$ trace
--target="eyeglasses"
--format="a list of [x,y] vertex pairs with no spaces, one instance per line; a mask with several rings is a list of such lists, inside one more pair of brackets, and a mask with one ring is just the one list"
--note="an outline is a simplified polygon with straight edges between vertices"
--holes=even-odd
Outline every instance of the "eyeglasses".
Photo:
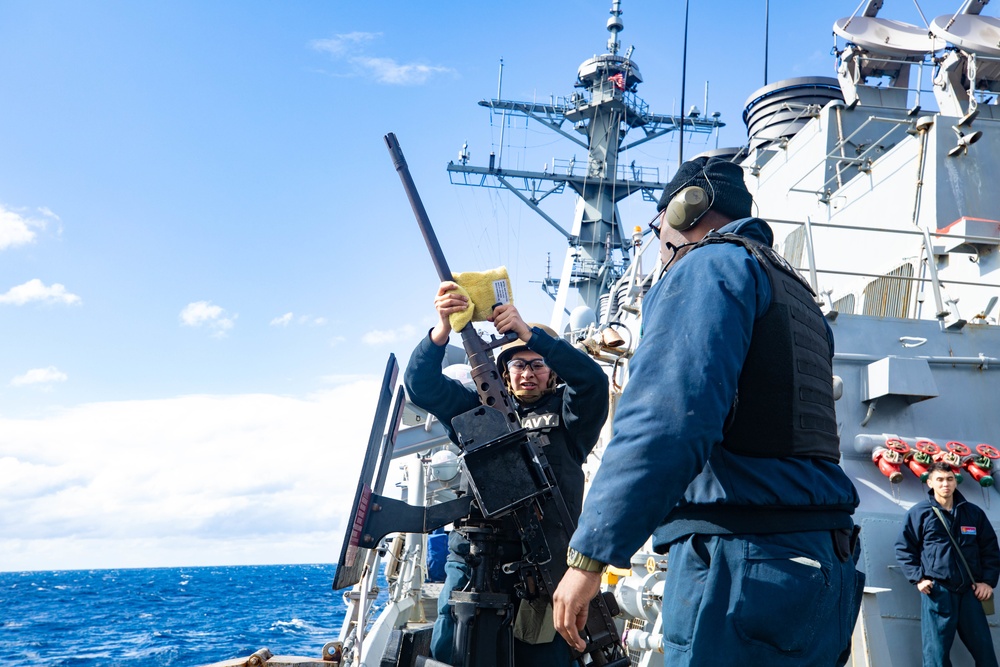
[[650,222],[648,224],[648,228],[651,229],[658,240],[660,236],[660,223],[662,216],[662,211],[657,211],[657,212]]
[[509,371],[520,374],[530,367],[533,372],[538,373],[549,370],[549,367],[543,359],[535,359],[530,361],[526,361],[522,359],[513,359],[506,364]]

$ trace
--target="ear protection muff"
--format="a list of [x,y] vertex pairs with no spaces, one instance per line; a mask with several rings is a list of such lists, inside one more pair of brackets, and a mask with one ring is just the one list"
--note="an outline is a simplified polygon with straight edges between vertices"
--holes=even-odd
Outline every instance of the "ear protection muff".
[[707,192],[699,186],[689,186],[680,190],[670,201],[665,210],[666,223],[675,230],[684,231],[694,226],[709,209],[712,203]]

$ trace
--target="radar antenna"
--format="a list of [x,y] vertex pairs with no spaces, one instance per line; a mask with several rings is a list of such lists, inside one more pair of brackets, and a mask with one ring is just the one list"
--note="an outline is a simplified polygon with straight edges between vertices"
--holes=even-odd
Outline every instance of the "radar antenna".
[[613,55],[617,54],[621,44],[618,40],[618,33],[623,30],[623,23],[621,19],[622,12],[620,8],[620,0],[613,0],[610,12],[611,16],[607,23],[607,30],[612,34],[607,43],[609,53]]

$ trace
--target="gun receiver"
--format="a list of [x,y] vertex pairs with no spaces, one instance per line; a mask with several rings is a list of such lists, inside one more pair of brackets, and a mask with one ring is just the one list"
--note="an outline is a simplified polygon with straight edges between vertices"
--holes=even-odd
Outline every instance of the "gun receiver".
[[[460,623],[455,636],[466,647],[464,667],[509,663],[510,655],[497,656],[496,644],[484,635],[509,633],[512,604],[505,596],[483,588],[492,558],[491,532],[501,526],[500,517],[512,517],[524,550],[521,561],[499,564],[505,574],[517,574],[521,581],[519,594],[530,599],[540,594],[551,596],[566,567],[564,555],[575,526],[543,451],[544,438],[523,428],[490,350],[505,342],[504,338],[485,342],[471,325],[467,325],[460,331],[482,406],[456,416],[451,423],[463,451],[460,460],[484,520],[470,517],[460,529],[470,541],[472,551],[482,554],[471,592],[453,592],[451,600]],[[618,667],[628,664],[613,617],[618,612],[615,604],[613,613],[604,595],[598,594],[592,602],[586,640],[591,665]],[[395,135],[389,132],[384,138],[441,281],[453,280],[452,274],[415,186]],[[486,607],[496,611],[473,620]],[[506,610],[501,621],[496,610]],[[551,519],[543,525],[540,518],[547,516]]]

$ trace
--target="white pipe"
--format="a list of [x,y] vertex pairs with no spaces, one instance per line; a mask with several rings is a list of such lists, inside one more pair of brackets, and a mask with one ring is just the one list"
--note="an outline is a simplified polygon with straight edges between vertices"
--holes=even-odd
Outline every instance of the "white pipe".
[[656,633],[652,633],[639,630],[626,630],[623,640],[627,648],[634,651],[653,652],[663,654],[662,638],[662,634]]

